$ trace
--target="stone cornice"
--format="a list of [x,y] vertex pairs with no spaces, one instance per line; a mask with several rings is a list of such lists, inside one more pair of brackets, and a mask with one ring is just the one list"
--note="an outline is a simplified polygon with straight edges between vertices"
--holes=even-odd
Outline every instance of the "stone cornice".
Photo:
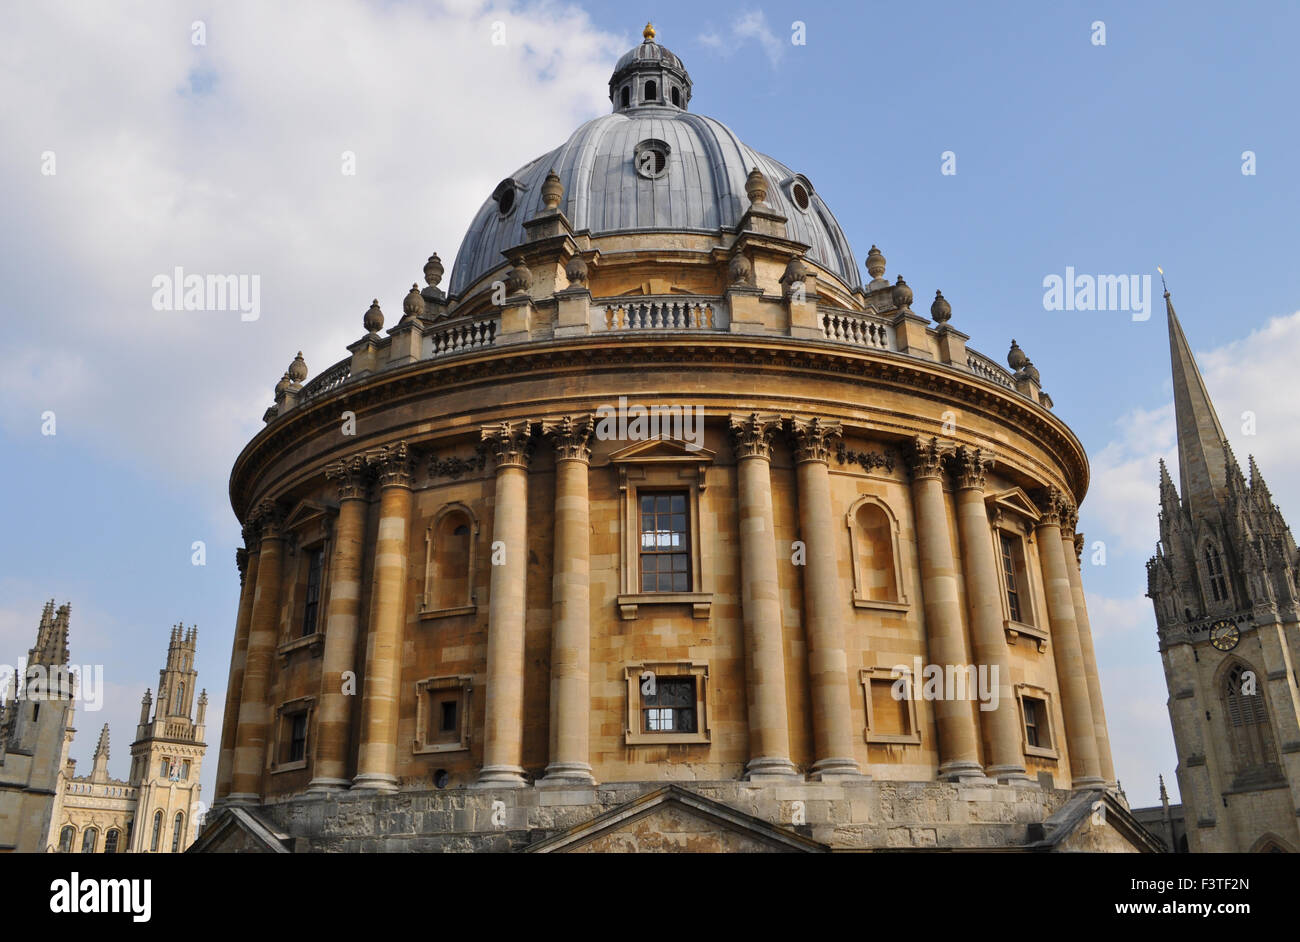
[[[339,387],[259,431],[236,459],[230,482],[231,503],[241,520],[266,485],[259,480],[271,463],[307,442],[317,443],[325,426],[334,426],[341,410],[359,412],[418,399],[456,385],[494,384],[506,379],[558,377],[607,368],[613,373],[633,367],[642,372],[664,366],[688,368],[713,365],[742,373],[760,371],[771,376],[843,377],[846,381],[892,387],[944,406],[956,403],[992,422],[1018,429],[1030,442],[1056,457],[1058,464],[1046,464],[1012,444],[992,442],[1005,469],[1014,456],[1027,475],[1040,481],[1056,481],[1080,496],[1087,490],[1088,464],[1081,443],[1060,418],[1017,394],[967,371],[886,351],[860,349],[836,344],[812,344],[787,339],[715,334],[640,339],[621,334],[617,337],[528,344],[513,348],[495,347],[379,372]],[[786,384],[776,383],[767,400],[780,401]],[[859,428],[861,421],[844,416],[845,428]]]

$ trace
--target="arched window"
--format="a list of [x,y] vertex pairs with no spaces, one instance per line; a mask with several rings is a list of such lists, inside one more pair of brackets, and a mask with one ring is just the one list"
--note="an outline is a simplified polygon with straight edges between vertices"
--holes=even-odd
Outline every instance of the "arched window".
[[154,818],[150,849],[153,852],[157,852],[159,848],[161,839],[163,823],[163,812],[159,809],[155,814]]
[[645,83],[644,96],[643,100],[653,102],[658,100],[658,94],[657,83],[652,80]]
[[460,504],[450,504],[443,508],[431,523],[426,532],[426,572],[423,611],[429,613],[458,611],[474,606],[475,539],[477,525],[468,508]]
[[69,825],[62,828],[60,833],[59,850],[60,853],[71,853],[75,834],[75,828]]
[[106,834],[106,838],[104,852],[107,854],[113,854],[117,852],[119,843],[120,833],[119,829],[110,829]]
[[620,97],[621,107],[626,108],[630,106],[630,86],[624,86],[621,90]]
[[1212,596],[1215,602],[1228,601],[1228,595],[1225,576],[1221,558],[1217,548],[1212,544],[1207,544],[1205,548],[1205,559]]
[[177,854],[181,849],[181,843],[184,830],[184,816],[182,812],[177,812],[174,819],[174,831],[171,851]]
[[97,845],[97,829],[92,827],[86,829],[83,833],[83,837],[81,853],[94,853]]
[[671,92],[671,100],[673,105],[679,107],[681,106],[680,93],[678,87],[672,87]]
[[1271,778],[1280,774],[1263,692],[1258,675],[1241,662],[1235,662],[1227,671],[1223,679],[1222,693],[1228,738],[1231,744],[1237,778]]
[[854,604],[860,607],[886,606],[899,607],[908,603],[903,586],[899,558],[898,529],[897,521],[887,506],[877,498],[864,496],[849,511],[848,519],[854,580]]

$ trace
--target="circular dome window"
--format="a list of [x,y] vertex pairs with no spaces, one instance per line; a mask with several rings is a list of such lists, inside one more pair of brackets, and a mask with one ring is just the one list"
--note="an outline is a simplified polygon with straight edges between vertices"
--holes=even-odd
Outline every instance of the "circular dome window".
[[807,210],[810,204],[810,200],[808,191],[802,183],[796,182],[791,189],[792,198],[800,210]]
[[508,178],[500,183],[493,191],[492,198],[498,204],[498,212],[503,216],[509,216],[515,207],[517,196],[518,185],[516,181]]
[[662,141],[651,139],[640,142],[634,149],[633,161],[635,170],[639,176],[649,179],[655,179],[662,176],[667,172],[669,155],[671,150],[668,144]]

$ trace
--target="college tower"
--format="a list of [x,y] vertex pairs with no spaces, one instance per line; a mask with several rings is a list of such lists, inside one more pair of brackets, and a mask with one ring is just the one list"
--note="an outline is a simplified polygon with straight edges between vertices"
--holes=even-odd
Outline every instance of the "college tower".
[[968,347],[938,291],[926,317],[912,309],[913,292],[873,245],[864,282],[842,229],[808,177],[745,145],[724,124],[689,111],[694,89],[684,65],[646,29],[643,41],[618,60],[608,86],[612,109],[498,184],[470,224],[444,292],[442,260],[432,255],[390,330],[376,300],[348,357],[311,379],[300,354],[279,382],[263,428],[236,459],[229,492],[246,538],[213,815],[195,847],[211,850],[795,850],[956,847],[1154,849],[1117,792],[1073,528],[1089,477],[1085,452],[1041,389],[1038,370],[1012,341],[1008,370]]
[[198,629],[176,626],[171,633],[165,665],[160,671],[157,702],[146,689],[131,754],[132,762],[127,781],[109,777],[110,737],[107,723],[100,730],[90,775],[78,777],[68,753],[73,740],[74,682],[68,663],[69,605],[55,609],[51,600],[43,612],[36,645],[29,653],[21,680],[15,678],[12,696],[0,712],[0,851],[85,853],[182,852],[192,844],[199,809],[201,764],[205,752],[204,727],[207,702],[206,691],[195,696],[197,673],[193,667]]
[[1245,476],[1230,448],[1169,297],[1165,292],[1173,378],[1180,478],[1177,489],[1162,461],[1160,468],[1160,539],[1155,556],[1148,563],[1148,594],[1155,607],[1160,647],[1169,693],[1168,705],[1179,763],[1177,773],[1190,852],[1300,851],[1300,696],[1296,670],[1300,657],[1300,554],[1252,456]]

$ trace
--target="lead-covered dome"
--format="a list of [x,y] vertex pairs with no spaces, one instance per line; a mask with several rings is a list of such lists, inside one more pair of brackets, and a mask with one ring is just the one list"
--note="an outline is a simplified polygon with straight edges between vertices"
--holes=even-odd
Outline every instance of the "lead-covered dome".
[[744,144],[723,122],[685,110],[691,96],[691,81],[679,58],[653,40],[654,32],[647,26],[645,42],[621,57],[609,84],[614,112],[586,122],[563,144],[514,172],[500,183],[475,216],[460,247],[449,286],[452,295],[461,295],[478,280],[507,263],[502,253],[526,241],[523,222],[543,210],[542,183],[553,168],[564,186],[560,208],[576,232],[587,230],[593,237],[625,232],[712,232],[736,227],[749,206],[745,180],[752,169],[758,168],[770,183],[766,202],[787,219],[787,237],[810,246],[806,257],[838,277],[850,290],[862,285],[851,249],[839,223],[805,176]]

